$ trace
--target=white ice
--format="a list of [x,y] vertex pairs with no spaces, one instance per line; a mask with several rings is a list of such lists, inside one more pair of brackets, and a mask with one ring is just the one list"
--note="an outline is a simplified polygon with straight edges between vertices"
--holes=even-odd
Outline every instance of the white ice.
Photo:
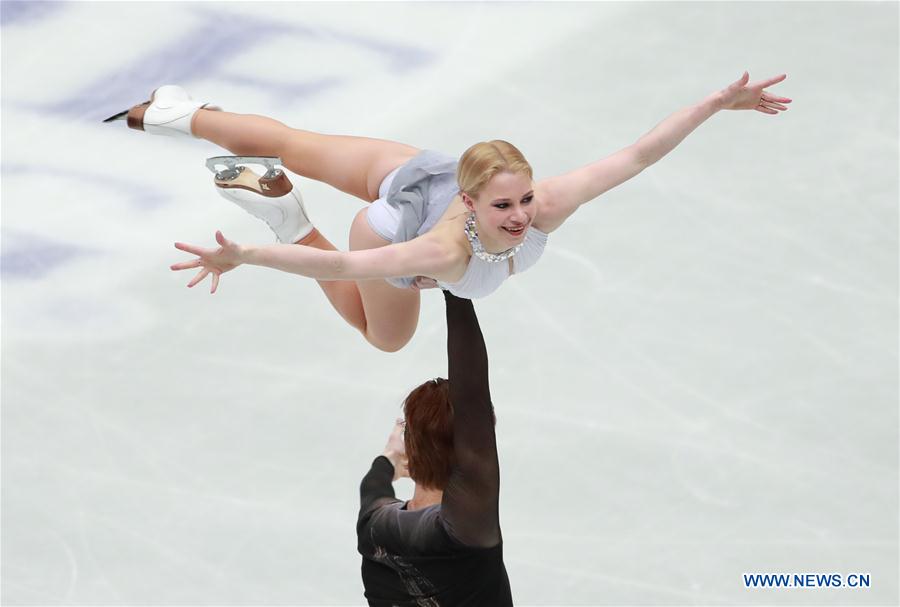
[[[208,142],[151,137],[101,120],[171,81],[232,111],[270,115],[299,128],[398,140],[456,155],[480,139],[507,138],[524,150],[540,178],[558,174],[623,148],[667,116],[749,72],[753,80],[787,72],[773,92],[795,99],[788,112],[774,117],[748,111],[716,114],[662,161],[582,209],[552,237],[542,263],[476,304],[488,344],[502,469],[501,520],[513,596],[520,605],[898,604],[898,3],[798,3],[18,3],[2,2],[2,603],[10,605],[364,605],[354,529],[360,479],[383,446],[404,395],[422,380],[446,373],[443,303],[437,291],[425,292],[418,334],[399,354],[377,352],[335,314],[312,279],[247,267],[225,275],[215,296],[167,267],[185,257],[172,242],[210,243],[217,227],[239,242],[272,242],[268,229],[216,195],[203,159],[223,152]],[[318,227],[342,247],[360,202],[325,185],[293,176]],[[746,589],[742,573],[870,573],[869,589]]]

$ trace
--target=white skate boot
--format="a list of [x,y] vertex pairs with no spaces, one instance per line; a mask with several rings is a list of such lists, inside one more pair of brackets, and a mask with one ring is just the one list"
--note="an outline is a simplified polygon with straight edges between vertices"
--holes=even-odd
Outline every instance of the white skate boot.
[[[214,184],[220,195],[236,204],[244,210],[267,223],[281,243],[293,244],[305,237],[314,229],[305,210],[300,193],[295,189],[285,173],[275,166],[282,164],[280,158],[262,157],[220,156],[207,159],[206,165],[215,175]],[[266,166],[267,172],[261,176],[245,166],[247,164],[256,164]]]
[[199,109],[219,110],[222,108],[211,106],[206,102],[194,100],[184,89],[176,85],[165,85],[152,92],[150,100],[107,118],[102,122],[110,122],[116,120],[127,120],[128,127],[154,134],[173,136],[193,136],[191,129],[191,123],[194,113]]

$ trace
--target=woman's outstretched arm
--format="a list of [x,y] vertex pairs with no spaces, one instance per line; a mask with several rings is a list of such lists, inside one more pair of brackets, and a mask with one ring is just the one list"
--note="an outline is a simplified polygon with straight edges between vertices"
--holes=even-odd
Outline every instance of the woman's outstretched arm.
[[724,89],[708,96],[698,103],[677,111],[661,122],[631,145],[607,157],[565,174],[543,180],[536,185],[536,196],[542,203],[536,226],[546,232],[554,231],[583,204],[633,177],[668,154],[696,128],[720,110],[755,110],[772,116],[786,109],[790,99],[773,95],[764,89],[785,80],[786,74],[749,84],[749,75],[746,71],[741,78]]
[[412,276],[425,276],[439,279],[458,262],[455,253],[434,237],[424,235],[413,240],[372,249],[352,251],[327,251],[301,245],[280,244],[259,246],[242,246],[228,239],[218,230],[215,237],[219,247],[215,249],[175,242],[175,248],[197,256],[196,259],[171,265],[171,269],[175,271],[199,268],[199,272],[187,285],[192,288],[208,276],[212,276],[211,294],[216,291],[220,275],[244,264],[263,266],[320,280],[360,280]]
[[487,352],[482,333],[471,301],[457,297],[444,290],[446,305],[449,391],[453,414],[454,464],[442,497],[442,514],[453,536],[468,546],[491,547],[500,543],[499,508],[499,467],[494,424],[494,417],[489,388]]

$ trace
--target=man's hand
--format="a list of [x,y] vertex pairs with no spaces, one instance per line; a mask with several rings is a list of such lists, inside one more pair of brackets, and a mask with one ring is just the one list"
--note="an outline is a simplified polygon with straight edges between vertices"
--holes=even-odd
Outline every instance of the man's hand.
[[390,435],[383,454],[390,461],[394,468],[394,481],[400,478],[409,476],[407,459],[405,451],[404,433],[406,421],[398,417]]

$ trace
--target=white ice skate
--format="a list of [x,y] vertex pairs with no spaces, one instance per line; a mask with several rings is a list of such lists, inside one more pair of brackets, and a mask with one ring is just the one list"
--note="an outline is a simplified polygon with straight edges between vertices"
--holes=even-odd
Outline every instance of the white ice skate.
[[[279,242],[289,244],[295,243],[305,237],[314,229],[305,210],[300,193],[295,189],[285,173],[275,165],[282,165],[280,158],[263,157],[221,156],[207,159],[206,165],[215,175],[214,183],[217,191],[225,198],[233,202],[246,211],[268,224],[275,234]],[[245,165],[252,164],[265,166],[267,170],[261,177]]]
[[211,106],[206,102],[195,100],[182,88],[176,85],[165,85],[152,92],[150,100],[107,118],[102,122],[110,122],[116,120],[126,120],[128,127],[154,134],[173,136],[193,136],[191,129],[191,123],[194,113],[199,109],[219,110],[222,108]]

